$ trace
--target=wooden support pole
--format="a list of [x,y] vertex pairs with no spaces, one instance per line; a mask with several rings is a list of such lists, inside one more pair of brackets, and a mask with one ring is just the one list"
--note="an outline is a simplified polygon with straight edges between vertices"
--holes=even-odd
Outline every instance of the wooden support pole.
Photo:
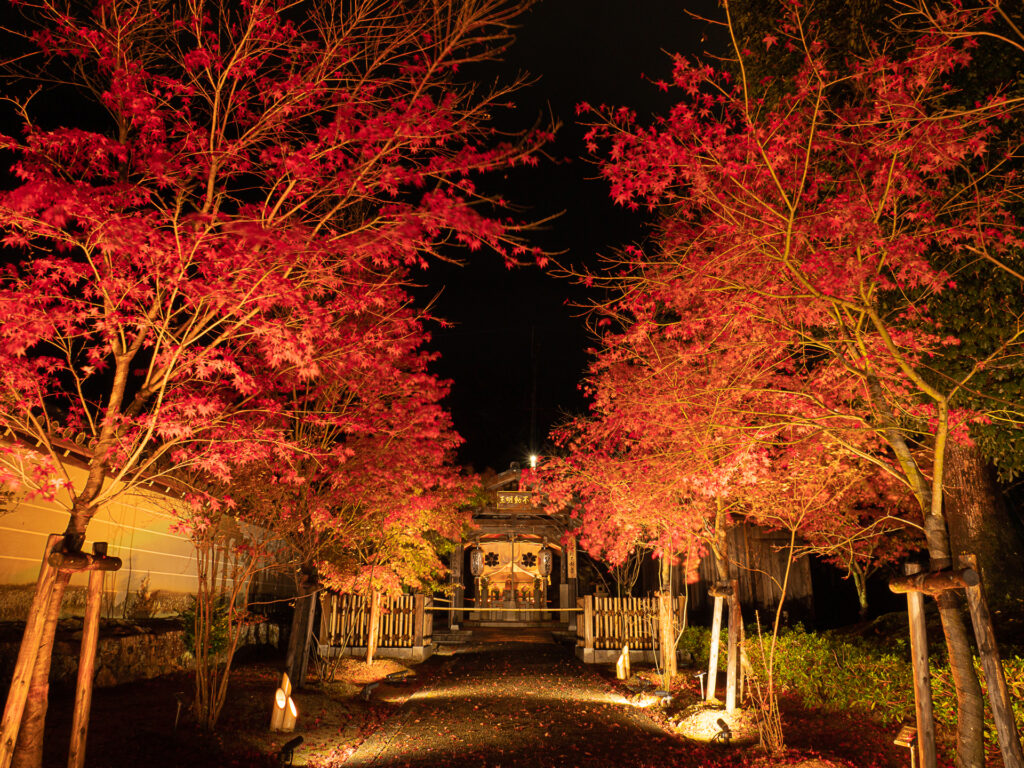
[[86,612],[83,623],[82,636],[68,764],[68,768],[83,768],[85,759],[85,753],[97,652],[104,570],[94,569],[89,572]]
[[742,619],[738,595],[738,581],[734,579],[731,583],[731,593],[729,599],[728,645],[726,698],[725,705],[726,712],[732,713],[736,710],[738,677],[740,668],[739,659],[739,644],[740,628]]
[[35,593],[29,612],[6,703],[0,733],[0,768],[9,768],[13,755],[26,703],[31,679],[44,629],[46,609],[49,605],[58,570],[49,564],[49,555],[62,546],[63,536],[59,534],[51,534],[47,540]]
[[585,652],[592,652],[594,648],[594,595],[586,595],[584,598],[584,646]]
[[723,598],[719,596],[714,596],[713,618],[710,639],[708,681],[706,696],[706,701],[712,701],[716,699],[716,690],[721,627],[723,608]]
[[913,592],[922,592],[933,596],[951,589],[959,589],[978,585],[980,579],[976,570],[969,568],[964,568],[959,570],[953,570],[929,572],[918,572],[893,579],[889,583],[890,590],[897,594]]
[[708,590],[708,595],[717,598],[729,598],[733,593],[733,588],[732,584],[721,584],[717,583],[710,586]]
[[[966,594],[979,653],[984,671],[990,705],[1005,768],[1024,768],[1024,757],[997,645],[987,604],[979,578],[979,583],[966,587]],[[969,570],[978,571],[976,555],[970,554],[961,556],[961,563]]]
[[[913,669],[916,721],[918,734],[917,741],[920,768],[936,768],[936,753],[934,721],[929,669],[923,592],[918,590],[907,590],[912,664]],[[908,576],[919,574],[921,566],[915,563],[907,563],[904,570]]]

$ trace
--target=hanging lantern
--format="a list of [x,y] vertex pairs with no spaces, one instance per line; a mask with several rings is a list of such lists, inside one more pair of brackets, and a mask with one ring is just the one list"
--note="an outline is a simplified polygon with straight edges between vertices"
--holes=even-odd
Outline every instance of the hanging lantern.
[[478,577],[483,573],[484,567],[483,550],[478,546],[474,546],[470,552],[470,571],[474,577]]
[[553,557],[551,549],[545,545],[540,548],[537,553],[537,569],[542,578],[550,575],[552,571]]

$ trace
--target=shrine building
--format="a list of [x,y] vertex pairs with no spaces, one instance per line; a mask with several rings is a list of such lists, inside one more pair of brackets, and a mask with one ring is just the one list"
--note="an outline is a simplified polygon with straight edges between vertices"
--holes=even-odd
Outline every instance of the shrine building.
[[450,630],[464,630],[476,627],[541,627],[574,632],[576,627],[577,585],[576,552],[574,545],[563,545],[563,534],[567,531],[568,514],[549,514],[537,505],[537,495],[531,488],[521,487],[521,469],[514,463],[512,468],[492,478],[485,487],[486,501],[475,509],[472,517],[473,529],[452,552],[450,567],[452,602],[448,615]]

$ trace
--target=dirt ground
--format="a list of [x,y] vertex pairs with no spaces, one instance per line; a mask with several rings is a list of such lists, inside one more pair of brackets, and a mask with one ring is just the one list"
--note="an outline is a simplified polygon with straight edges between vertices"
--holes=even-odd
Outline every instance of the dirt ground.
[[[430,661],[415,671],[395,661],[379,658],[371,667],[353,659],[341,661],[334,681],[321,685],[311,676],[308,687],[293,694],[300,714],[295,734],[269,733],[272,698],[280,680],[280,661],[267,657],[242,659],[231,674],[228,698],[215,734],[197,730],[189,709],[195,686],[190,674],[171,675],[95,691],[87,747],[86,765],[90,768],[122,768],[127,765],[148,768],[219,768],[223,766],[278,766],[281,747],[299,734],[304,738],[301,748],[294,753],[294,765],[337,766],[373,730],[394,713],[419,684],[418,675],[409,683],[377,686],[368,702],[360,695],[366,683],[382,681],[387,675],[398,672],[430,673]],[[52,692],[43,768],[62,768],[66,765],[74,691],[59,689]]]
[[[517,643],[501,638],[451,651],[410,667],[385,659],[370,667],[351,659],[340,666],[333,681],[295,694],[300,713],[295,735],[268,733],[272,696],[279,679],[279,660],[265,658],[244,660],[233,674],[229,698],[216,734],[196,730],[187,711],[193,683],[189,675],[171,676],[96,691],[86,761],[90,768],[154,767],[281,766],[280,748],[296,735],[304,739],[292,756],[292,764],[317,768],[382,768],[472,765],[485,768],[525,763],[540,766],[672,766],[678,768],[797,766],[804,768],[902,768],[910,763],[906,751],[892,745],[893,734],[861,716],[814,713],[785,702],[788,756],[769,760],[757,748],[689,741],[676,736],[675,724],[699,702],[696,679],[683,673],[669,708],[645,700],[656,678],[652,669],[642,669],[628,682],[615,681],[613,669],[580,665],[566,646]],[[60,690],[52,694],[45,766],[65,766],[72,692]],[[413,673],[407,682],[387,683],[386,675],[405,671]],[[380,681],[369,697],[362,696],[365,684]]]

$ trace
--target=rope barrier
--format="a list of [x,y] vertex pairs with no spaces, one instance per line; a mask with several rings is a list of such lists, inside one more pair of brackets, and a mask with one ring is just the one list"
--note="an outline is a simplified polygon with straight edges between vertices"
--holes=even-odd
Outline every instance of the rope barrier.
[[457,611],[481,611],[530,612],[583,612],[584,609],[578,607],[574,608],[512,608],[490,607],[485,608],[477,607],[430,606],[425,606],[425,610],[444,611],[454,610]]

